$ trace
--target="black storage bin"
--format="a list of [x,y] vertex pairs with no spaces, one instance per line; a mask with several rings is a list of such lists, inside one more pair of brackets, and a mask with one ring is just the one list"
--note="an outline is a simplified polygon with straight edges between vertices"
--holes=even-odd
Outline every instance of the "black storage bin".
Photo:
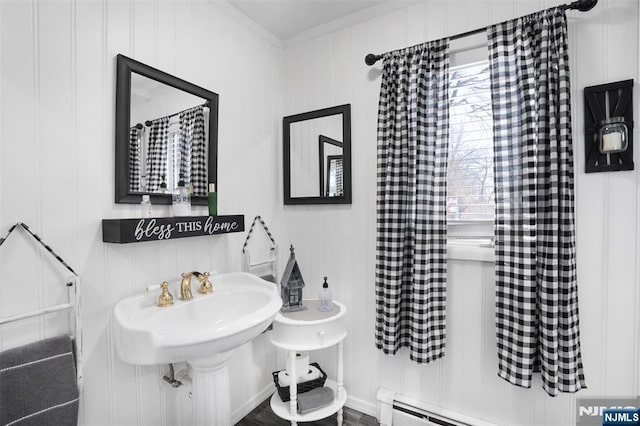
[[[310,365],[314,366],[320,371],[321,375],[316,379],[300,383],[297,384],[297,394],[307,392],[315,388],[324,386],[325,382],[327,378],[327,374],[322,370],[318,363],[310,363]],[[272,372],[273,379],[277,389],[280,399],[284,402],[288,402],[290,399],[290,387],[288,386],[284,387],[279,385],[278,377],[278,373],[283,370]]]

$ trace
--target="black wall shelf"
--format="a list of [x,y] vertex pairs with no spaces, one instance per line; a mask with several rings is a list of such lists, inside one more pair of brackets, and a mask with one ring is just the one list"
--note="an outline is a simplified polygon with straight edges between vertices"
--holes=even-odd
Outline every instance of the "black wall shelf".
[[223,216],[196,216],[172,217],[117,219],[102,219],[103,242],[124,244],[137,242],[166,240],[179,238],[222,234],[240,232],[244,231],[244,215],[227,215]]

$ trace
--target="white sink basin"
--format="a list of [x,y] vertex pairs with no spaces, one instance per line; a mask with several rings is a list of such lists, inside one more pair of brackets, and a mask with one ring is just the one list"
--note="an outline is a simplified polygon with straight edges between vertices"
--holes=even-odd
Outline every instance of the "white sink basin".
[[119,357],[126,362],[139,365],[163,364],[197,360],[218,355],[232,350],[257,336],[269,326],[282,304],[277,286],[248,273],[238,272],[212,276],[211,281],[214,290],[212,294],[204,295],[197,293],[198,279],[193,280],[193,301],[179,301],[174,291],[174,305],[162,309],[155,304],[158,294],[145,294],[135,295],[122,300],[114,307],[114,333],[116,346]]

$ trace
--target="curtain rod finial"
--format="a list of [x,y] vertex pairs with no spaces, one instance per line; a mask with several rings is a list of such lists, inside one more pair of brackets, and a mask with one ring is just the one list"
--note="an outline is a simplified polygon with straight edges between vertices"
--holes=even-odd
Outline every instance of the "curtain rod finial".
[[375,64],[382,56],[373,54],[369,53],[371,54],[366,55],[365,59],[365,63],[369,66],[371,66]]
[[578,10],[582,12],[585,12],[591,10],[597,4],[598,0],[577,0],[575,1],[569,5],[569,8]]

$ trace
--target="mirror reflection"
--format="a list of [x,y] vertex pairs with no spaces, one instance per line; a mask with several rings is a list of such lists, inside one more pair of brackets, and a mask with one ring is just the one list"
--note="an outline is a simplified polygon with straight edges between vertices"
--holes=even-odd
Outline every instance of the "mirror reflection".
[[205,124],[209,119],[210,110],[207,100],[135,73],[131,74],[131,100],[129,154],[129,192],[154,193],[169,193],[178,186],[178,182],[182,180],[195,196],[205,196],[207,192],[207,148],[208,132]]
[[170,204],[172,194],[181,182],[191,191],[191,204],[207,204],[208,183],[216,183],[218,95],[208,90],[122,55],[117,55],[116,117],[116,168],[115,185],[117,203],[140,203],[142,194],[150,194],[152,203]]
[[327,185],[327,155],[342,155],[343,148],[342,137],[342,115],[333,115],[324,117],[292,123],[290,127],[290,143],[291,197],[311,197],[328,196]]
[[350,104],[284,117],[283,141],[284,149],[285,204],[310,204],[351,203],[350,172]]
[[343,143],[337,140],[328,137],[324,135],[319,135],[319,164],[320,170],[319,175],[319,179],[321,183],[320,190],[320,194],[327,197],[339,197],[344,195],[343,176]]

